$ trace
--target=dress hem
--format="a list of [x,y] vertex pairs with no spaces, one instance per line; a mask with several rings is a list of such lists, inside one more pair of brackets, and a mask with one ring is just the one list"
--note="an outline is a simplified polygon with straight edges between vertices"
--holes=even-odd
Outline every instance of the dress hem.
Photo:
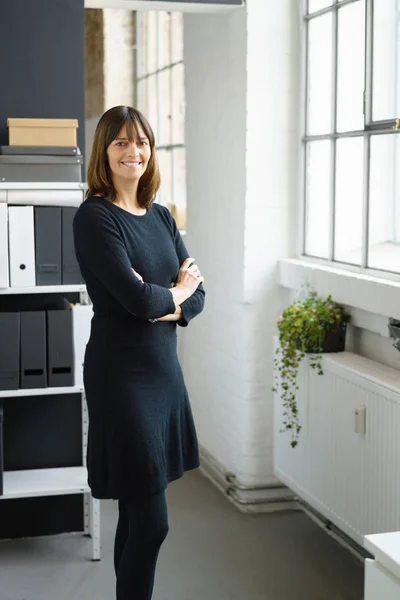
[[[169,476],[166,485],[155,491],[149,491],[144,495],[153,495],[161,493],[167,489],[168,485],[172,482],[182,478],[185,473],[186,472],[194,470],[200,467],[200,463],[197,463],[192,466],[185,467],[183,471]],[[103,500],[128,500],[133,499],[131,495],[103,493],[100,492],[98,493],[91,488],[91,494],[94,499]],[[138,495],[136,493],[136,498]]]

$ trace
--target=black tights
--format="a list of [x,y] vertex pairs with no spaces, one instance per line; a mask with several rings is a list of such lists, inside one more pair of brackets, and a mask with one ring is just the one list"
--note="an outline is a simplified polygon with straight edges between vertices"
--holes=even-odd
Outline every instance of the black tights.
[[114,563],[117,580],[117,600],[150,600],[152,596],[156,566],[159,550],[168,533],[169,527],[165,492],[128,502],[119,500],[119,518],[116,532],[114,552]]

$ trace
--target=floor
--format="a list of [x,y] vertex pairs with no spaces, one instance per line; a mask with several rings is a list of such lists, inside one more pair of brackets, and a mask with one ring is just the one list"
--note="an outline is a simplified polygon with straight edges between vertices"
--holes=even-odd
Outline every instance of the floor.
[[[171,484],[167,493],[169,509],[170,531],[160,553],[153,600],[363,600],[363,566],[361,562],[329,536],[302,512],[292,512],[257,515],[244,515],[233,506],[196,470],[186,474],[182,479]],[[113,537],[116,518],[116,504],[109,500],[102,504],[102,561],[94,564],[90,559],[90,540],[79,535],[65,535],[48,538],[0,542],[0,600],[114,600],[114,577],[112,565]]]

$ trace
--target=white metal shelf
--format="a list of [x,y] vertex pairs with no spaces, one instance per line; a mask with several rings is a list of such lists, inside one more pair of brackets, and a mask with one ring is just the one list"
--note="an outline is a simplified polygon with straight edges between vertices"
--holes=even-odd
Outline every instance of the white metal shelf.
[[29,389],[7,390],[0,390],[0,398],[18,397],[35,396],[54,395],[67,394],[82,393],[84,388],[80,385],[76,386],[62,387],[35,388]]
[[205,4],[203,0],[196,2],[192,0],[186,2],[183,0],[178,2],[175,0],[121,0],[85,0],[84,4],[85,8],[121,8],[133,11],[157,10],[169,12],[176,11],[187,13],[196,13],[217,14],[230,13],[236,10],[244,8],[244,1],[240,4],[230,4],[226,3],[220,4],[213,4],[212,0]]
[[63,468],[55,468],[12,471],[5,471],[3,475],[3,494],[0,499],[10,499],[34,497],[66,495],[91,492],[87,482],[87,471],[86,467],[67,467]]
[[[72,467],[7,471],[3,473],[3,494],[0,499],[19,499],[23,498],[83,494],[84,504],[84,531],[92,537],[92,559],[97,561],[101,558],[100,537],[100,501],[92,496],[87,481],[87,466]],[[14,397],[39,396],[66,394],[81,394],[82,414],[82,461],[84,465],[87,445],[87,411],[83,384],[66,387],[53,387],[29,389],[7,390],[0,390],[0,399]],[[0,295],[55,293],[81,293],[80,300],[82,304],[88,304],[86,284],[76,284],[74,285],[42,286],[15,288],[0,288]],[[66,189],[82,189],[85,184],[39,184],[14,184],[13,189]],[[10,184],[0,184],[0,203],[1,199],[1,190],[6,188],[10,189]]]
[[55,293],[86,292],[86,284],[73,284],[71,285],[64,285],[44,286],[22,287],[18,287],[0,288],[0,295],[27,294]]
[[84,182],[4,182],[0,181],[0,190],[8,189],[11,190],[17,189],[20,190],[67,190],[65,189],[74,190],[84,190],[88,185]]

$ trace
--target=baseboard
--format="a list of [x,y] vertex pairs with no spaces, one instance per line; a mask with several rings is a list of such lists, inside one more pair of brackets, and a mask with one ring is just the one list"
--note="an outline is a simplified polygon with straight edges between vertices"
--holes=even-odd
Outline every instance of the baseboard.
[[292,510],[300,510],[294,493],[281,483],[274,478],[270,483],[266,483],[265,487],[261,486],[250,486],[247,488],[236,481],[232,482],[232,474],[226,471],[204,448],[200,448],[200,459],[201,461],[200,470],[204,477],[208,479],[228,500],[242,512],[247,513],[263,513]]

